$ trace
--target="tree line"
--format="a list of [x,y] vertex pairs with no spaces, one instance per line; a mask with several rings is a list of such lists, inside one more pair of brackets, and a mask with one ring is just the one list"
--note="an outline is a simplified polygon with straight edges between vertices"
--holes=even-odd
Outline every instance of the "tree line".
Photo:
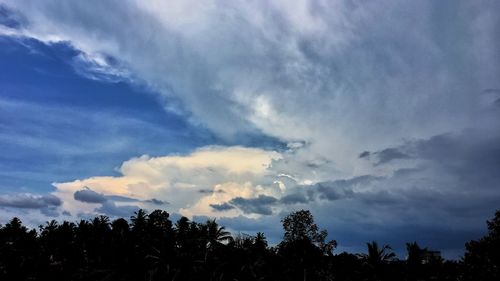
[[162,210],[155,210],[148,214],[143,210],[139,210],[128,220],[121,218],[111,221],[107,216],[98,216],[90,220],[81,220],[75,223],[66,221],[59,223],[54,220],[40,226],[39,230],[29,229],[16,217],[0,228],[0,280],[148,280],[212,280],[216,281],[273,280],[438,280],[488,281],[500,280],[500,211],[497,211],[493,219],[487,222],[488,232],[486,236],[465,244],[466,250],[460,261],[445,260],[433,252],[420,246],[415,242],[407,243],[407,258],[398,260],[389,245],[380,245],[374,241],[367,243],[367,252],[362,254],[334,253],[337,244],[336,240],[327,241],[327,232],[318,228],[311,213],[306,210],[295,211],[282,219],[284,233],[283,240],[275,246],[270,247],[264,234],[233,236],[214,220],[208,220],[204,223],[193,222],[184,216],[174,223],[169,219],[169,214]]

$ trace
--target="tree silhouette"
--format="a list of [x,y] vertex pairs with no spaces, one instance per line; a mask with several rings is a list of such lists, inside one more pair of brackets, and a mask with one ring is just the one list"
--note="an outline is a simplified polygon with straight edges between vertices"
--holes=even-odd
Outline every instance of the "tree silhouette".
[[407,280],[418,280],[422,278],[423,274],[423,269],[424,257],[427,251],[427,248],[421,248],[416,242],[406,243],[407,257],[406,256],[407,272]]
[[388,245],[387,244],[380,247],[376,241],[374,241],[366,243],[368,252],[367,254],[363,254],[361,255],[364,260],[370,265],[375,267],[380,265],[382,264],[386,264],[391,261],[395,258],[395,254],[396,253],[392,252],[392,248]]
[[367,243],[367,254],[361,254],[360,256],[363,260],[369,271],[371,275],[374,280],[382,280],[386,276],[387,264],[395,259],[395,254],[390,246],[386,244],[380,247],[376,241],[372,241]]
[[479,281],[484,280],[500,280],[500,210],[497,210],[493,219],[488,221],[487,222],[488,234],[482,238],[476,241],[471,241],[466,244],[466,251],[463,260],[465,267],[463,278],[463,280],[475,280]]
[[36,256],[34,251],[36,250],[36,231],[32,230],[30,231],[24,226],[19,218],[15,217],[0,230],[0,254],[0,280],[18,280],[27,279],[29,272],[34,270],[36,263]]
[[[307,210],[301,210],[292,213],[283,218],[282,221],[284,232],[284,239],[279,245],[279,253],[285,257],[289,263],[295,265],[286,271],[293,280],[299,280],[297,276],[301,276],[300,280],[315,279],[315,273],[314,268],[320,265],[315,261],[320,261],[325,253],[331,256],[333,249],[337,244],[335,240],[325,242],[327,235],[327,230],[320,230],[315,223],[312,214]],[[297,272],[300,268],[302,272]]]
[[259,232],[258,231],[254,239],[253,248],[257,250],[264,250],[267,248],[268,244],[267,239],[264,234],[265,233]]
[[220,226],[217,224],[215,219],[211,220],[209,220],[205,223],[205,227],[207,242],[207,246],[208,248],[213,247],[221,243],[222,242],[228,242],[232,240],[232,236],[231,236],[230,232],[226,231],[224,226]]
[[318,226],[314,223],[314,219],[309,210],[299,210],[301,211],[293,212],[281,220],[285,232],[284,235],[284,243],[293,243],[299,241],[307,241],[317,246],[326,254],[331,254],[333,250],[337,245],[337,241],[333,240],[326,242],[325,240],[328,234],[326,230],[319,230]]
[[147,222],[147,215],[145,211],[146,210],[140,209],[136,211],[135,211],[133,216],[131,216],[132,227],[132,231],[138,234],[144,233],[146,228]]
[[410,243],[406,243],[407,255],[407,264],[414,266],[417,266],[422,264],[424,260],[424,255],[427,250],[427,248],[422,248],[416,243],[418,242],[414,242]]
[[310,212],[305,210],[294,212],[283,218],[284,239],[274,247],[269,247],[265,235],[259,231],[255,236],[242,234],[233,238],[227,230],[213,219],[200,224],[182,216],[173,226],[166,211],[155,210],[148,214],[143,210],[139,210],[128,220],[121,218],[111,221],[105,216],[98,216],[89,220],[81,220],[77,223],[49,221],[39,227],[39,233],[24,226],[17,217],[0,227],[0,281],[21,280],[79,281],[88,280],[152,281],[157,280],[215,280],[224,281],[269,280],[276,281],[287,280],[429,280],[482,281],[499,280],[500,211],[496,213],[494,218],[487,222],[488,234],[480,240],[467,242],[465,256],[460,263],[450,261],[428,260],[431,252],[414,242],[406,244],[408,254],[406,261],[397,260],[389,245],[380,246],[375,242],[367,243],[367,253],[359,255],[347,253],[333,254],[331,250],[325,250],[325,245],[337,246],[334,241],[326,242],[326,231],[320,230]]

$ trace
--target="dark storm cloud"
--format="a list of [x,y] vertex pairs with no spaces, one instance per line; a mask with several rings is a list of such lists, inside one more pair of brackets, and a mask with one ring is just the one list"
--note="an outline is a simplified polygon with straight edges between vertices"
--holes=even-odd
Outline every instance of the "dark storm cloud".
[[[347,199],[356,197],[358,199],[367,198],[366,202],[372,194],[374,197],[373,201],[383,201],[375,199],[379,196],[375,192],[359,191],[354,191],[358,187],[363,187],[384,179],[385,178],[369,175],[365,175],[347,179],[342,179],[334,181],[319,182],[312,185],[300,185],[290,187],[289,191],[275,202],[272,200],[268,200],[271,202],[266,202],[267,205],[278,204],[284,205],[303,204],[309,203],[318,200],[322,200],[333,201]],[[383,198],[383,193],[379,195]]]
[[86,203],[98,203],[102,204],[109,201],[116,202],[140,202],[149,203],[157,205],[164,205],[169,203],[159,199],[154,198],[145,200],[141,200],[134,198],[118,195],[105,195],[101,193],[96,192],[87,187],[74,193],[74,199]]
[[279,242],[282,237],[283,233],[282,226],[280,220],[280,216],[264,216],[257,219],[254,219],[243,216],[240,216],[231,218],[225,217],[221,217],[217,222],[231,230],[235,230],[241,233],[246,233],[253,234],[259,232],[263,232],[269,240],[270,244],[275,244]]
[[484,89],[483,92],[485,94],[500,94],[500,89],[496,89],[492,88],[490,89]]
[[436,136],[426,141],[421,141],[416,144],[416,148],[417,152],[420,157],[429,161],[438,169],[452,177],[457,191],[463,191],[469,193],[479,193],[487,197],[499,195],[500,169],[500,136],[499,132],[482,133],[475,130],[469,130],[457,135],[444,135]]
[[101,207],[95,209],[95,211],[106,214],[106,215],[114,217],[128,217],[131,215],[141,207],[129,205],[121,206],[117,206],[114,202],[110,201],[106,202],[102,203]]
[[351,197],[355,194],[354,193],[351,187],[345,186],[337,186],[336,187],[335,182],[322,182],[324,183],[320,183],[316,184],[317,191],[320,199],[324,199],[332,201]]
[[156,205],[164,205],[169,203],[159,199],[154,198],[146,200],[141,200],[124,196],[114,195],[105,195],[94,191],[87,187],[86,188],[75,192],[74,195],[74,199],[80,201],[80,202],[101,204],[101,206],[95,209],[96,212],[105,214],[112,217],[126,217],[130,216],[133,212],[140,208],[139,206],[131,205],[118,205],[114,202],[139,202],[150,203]]
[[[448,175],[451,181],[456,182],[457,188],[467,188],[481,189],[490,187],[500,180],[500,137],[500,133],[493,130],[477,129],[466,129],[459,133],[452,134],[452,133],[436,135],[427,139],[411,141],[397,147],[393,147],[372,153],[379,155],[380,161],[373,165],[383,164],[395,159],[404,159],[410,157],[417,161],[426,161],[424,165],[396,170],[393,176],[403,177],[421,173],[425,170],[433,170],[442,172],[442,176]],[[441,181],[437,177],[435,181]]]
[[279,202],[286,205],[293,204],[305,203],[309,202],[309,200],[306,196],[305,194],[298,192],[290,194],[284,196],[280,198]]
[[499,206],[493,202],[500,198],[498,182],[500,182],[500,132],[469,129],[455,134],[441,134],[425,139],[408,142],[401,146],[382,150],[407,151],[411,152],[413,159],[420,162],[413,168],[402,168],[394,171],[392,175],[378,182],[370,195],[356,194],[355,196],[367,202],[372,202],[388,200],[387,203],[396,201],[400,201],[409,208],[423,206],[460,215],[467,212],[475,213],[477,208],[487,210],[482,214],[486,215]]
[[371,153],[368,151],[363,151],[363,152],[359,154],[359,158],[367,158],[369,157]]
[[81,190],[75,192],[73,197],[76,200],[87,203],[103,203],[107,201],[107,200],[106,196],[100,193],[98,193],[88,188]]
[[490,130],[468,129],[459,133],[453,134],[440,134],[427,139],[408,142],[401,146],[387,149],[410,151],[413,159],[422,163],[413,168],[405,168],[395,171],[391,179],[411,183],[417,179],[424,181],[434,189],[438,191],[451,190],[455,192],[481,192],[488,191],[492,193],[498,193],[498,182],[500,182],[500,141],[500,132]]
[[56,207],[61,205],[62,201],[57,197],[53,195],[45,195],[23,194],[14,194],[12,195],[4,195],[0,196],[0,207],[8,207],[26,209],[41,209],[51,207]]
[[116,195],[104,195],[105,199],[117,202],[136,202],[141,201],[137,199],[124,196]]
[[260,195],[255,198],[247,198],[237,197],[230,200],[229,203],[237,207],[245,213],[250,214],[254,213],[264,215],[271,215],[272,211],[271,206],[279,200],[274,197],[264,195]]
[[44,208],[40,209],[40,212],[45,215],[49,217],[58,217],[60,214],[58,210],[54,207],[46,207],[48,208]]
[[[435,135],[428,139],[418,140],[408,142],[401,146],[388,148],[373,153],[379,155],[380,160],[376,165],[380,163],[386,163],[394,159],[402,159],[411,157],[407,154],[401,151],[409,152],[414,159],[430,161],[429,164],[434,165],[449,172],[461,177],[468,177],[478,173],[484,175],[486,181],[490,176],[496,179],[500,179],[500,173],[497,173],[500,167],[500,132],[492,130],[476,129],[466,129],[459,133],[451,133]],[[407,172],[412,171],[407,169],[403,169],[399,172]]]
[[387,163],[393,160],[400,159],[405,159],[410,158],[410,156],[395,148],[388,148],[383,150],[376,153],[375,154],[377,155],[378,159],[377,165]]
[[217,211],[225,211],[230,210],[236,208],[232,205],[227,203],[223,203],[221,204],[210,204],[210,207]]
[[17,28],[21,27],[23,21],[25,21],[22,16],[18,13],[15,13],[15,12],[4,5],[0,4],[0,25],[3,25],[10,28]]
[[319,168],[325,165],[331,164],[333,162],[325,158],[321,157],[317,159],[316,159],[313,161],[308,161],[304,163],[306,167],[314,169]]
[[[416,163],[414,167],[397,169],[391,174],[371,182],[360,182],[359,188],[351,188],[347,181],[335,181],[340,184],[334,188],[331,183],[317,183],[315,193],[320,193],[319,198],[327,198],[336,199],[328,213],[342,213],[342,218],[333,218],[325,222],[335,235],[341,245],[347,246],[358,245],[371,238],[365,234],[363,229],[371,229],[370,236],[374,239],[392,244],[400,254],[404,251],[404,242],[415,240],[423,245],[444,251],[446,256],[456,258],[463,248],[464,242],[481,236],[485,229],[485,220],[491,217],[495,210],[499,208],[500,196],[499,190],[500,174],[500,132],[483,129],[471,129],[453,134],[441,134],[425,139],[410,141],[400,146],[387,148],[407,152],[412,155],[412,160]],[[347,194],[349,200],[341,200]],[[345,213],[348,209],[356,212]]]
[[[477,228],[453,227],[446,225],[426,225],[408,220],[403,223],[389,225],[386,227],[379,227],[376,223],[362,222],[354,224],[351,222],[341,222],[335,223],[335,227],[328,227],[332,230],[329,234],[333,234],[333,238],[337,240],[339,244],[339,248],[337,253],[346,249],[351,251],[360,252],[365,252],[364,242],[374,240],[384,244],[389,244],[397,254],[399,258],[404,259],[406,255],[405,243],[415,241],[423,247],[427,247],[432,250],[437,250],[441,251],[444,257],[456,259],[463,254],[464,243],[471,240],[484,235],[485,222],[481,222]],[[369,229],[369,236],[365,231]]]
[[500,164],[500,131],[485,131],[474,129],[469,129],[457,134],[444,134],[435,136],[429,139],[416,142],[415,145],[416,153],[422,158],[438,161],[442,164],[448,164],[460,162],[461,166],[474,170],[482,169],[493,170],[497,170]]
[[205,189],[202,189],[198,190],[199,193],[204,194],[221,193],[225,193],[225,191],[220,189],[219,190]]
[[[500,197],[500,132],[486,129],[469,129],[456,133],[440,134],[424,139],[408,141],[399,146],[389,147],[370,153],[378,157],[381,153],[387,162],[395,159],[410,160],[402,168],[398,168],[384,176],[376,176],[370,175],[348,179],[316,183],[310,186],[303,186],[311,200],[325,200],[333,202],[326,208],[310,203],[309,208],[318,219],[318,224],[328,230],[332,238],[339,242],[339,249],[360,252],[366,251],[362,246],[367,241],[374,240],[391,244],[402,259],[404,255],[406,242],[416,241],[423,246],[442,251],[445,257],[458,258],[463,251],[465,242],[483,235],[486,228],[485,223],[499,207]],[[380,167],[376,161],[373,167]],[[370,229],[369,235],[365,229]]]
[[368,184],[373,181],[380,179],[379,177],[367,175],[356,177],[349,179],[344,179],[333,181],[326,182],[322,182],[315,184],[311,190],[318,195],[320,199],[325,199],[330,201],[353,197],[355,194],[353,188],[358,185],[364,185]]
[[157,205],[162,205],[169,204],[168,202],[154,198],[146,200],[142,201],[146,203],[151,203]]

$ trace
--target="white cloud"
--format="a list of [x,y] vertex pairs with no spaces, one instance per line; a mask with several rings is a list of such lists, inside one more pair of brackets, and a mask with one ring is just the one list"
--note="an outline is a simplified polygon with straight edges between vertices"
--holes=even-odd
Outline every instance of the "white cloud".
[[[95,177],[63,183],[53,183],[57,190],[53,193],[63,200],[63,209],[75,214],[82,212],[93,212],[101,204],[75,200],[74,196],[75,192],[88,189],[104,198],[108,195],[118,195],[140,200],[132,204],[150,209],[156,207],[144,201],[153,198],[169,202],[165,208],[172,212],[179,212],[185,215],[236,216],[241,213],[235,209],[222,213],[214,211],[209,205],[224,203],[237,196],[249,198],[262,194],[271,195],[280,191],[267,176],[271,176],[268,169],[272,161],[281,158],[280,153],[254,148],[209,146],[197,150],[188,155],[177,155],[158,157],[143,156],[131,159],[123,163],[119,169],[121,176],[115,177]],[[125,206],[131,203],[123,202],[115,202],[119,206]],[[207,189],[213,192],[206,193]]]

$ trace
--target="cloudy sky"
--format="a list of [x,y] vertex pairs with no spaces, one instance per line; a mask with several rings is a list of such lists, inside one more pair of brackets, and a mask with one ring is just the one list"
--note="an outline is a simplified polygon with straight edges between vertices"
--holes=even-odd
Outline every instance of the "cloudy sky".
[[0,0],[0,223],[16,215],[32,226],[51,219],[77,220],[99,214],[128,217],[136,208],[159,209],[198,220],[213,216],[235,233],[264,231],[272,243],[281,240],[280,218],[293,210],[310,209],[320,226],[339,242],[339,251],[364,251],[364,243],[373,240],[390,244],[402,255],[404,242],[411,241],[442,251],[446,257],[459,257],[465,241],[480,237],[485,231],[485,222],[500,205],[500,3],[496,1],[184,1],[49,1]]

